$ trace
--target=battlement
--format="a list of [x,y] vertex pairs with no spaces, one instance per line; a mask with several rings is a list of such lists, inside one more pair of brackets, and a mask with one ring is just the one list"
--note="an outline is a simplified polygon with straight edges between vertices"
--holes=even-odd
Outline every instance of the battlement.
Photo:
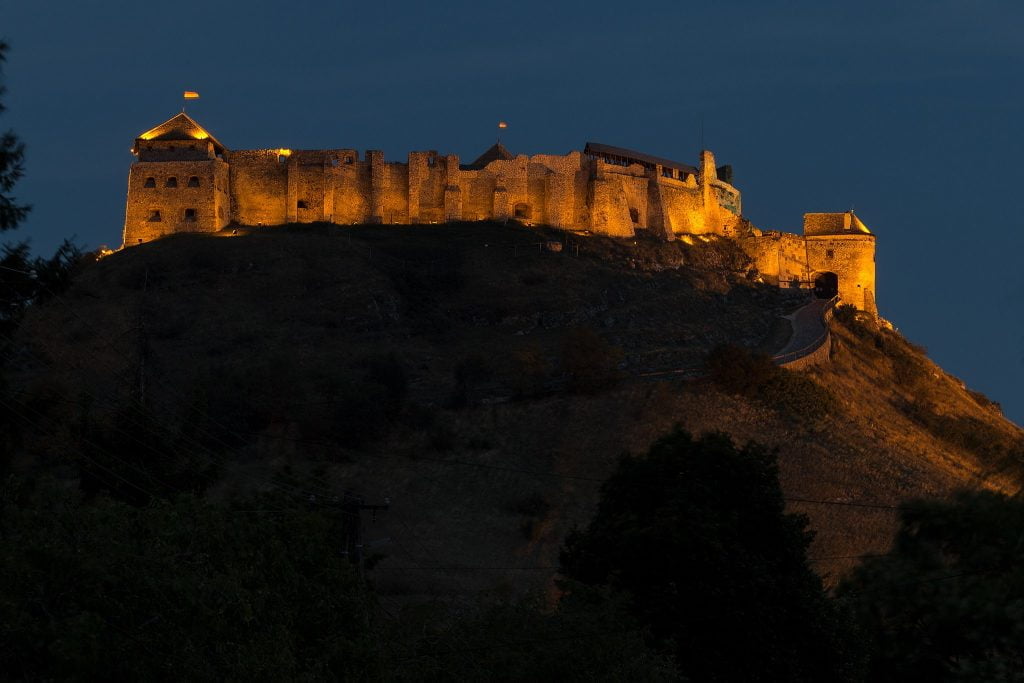
[[[711,171],[596,142],[563,155],[516,155],[497,142],[469,164],[461,164],[458,156],[430,150],[410,152],[405,162],[386,162],[381,151],[369,150],[362,156],[354,149],[289,150],[285,149],[230,150],[184,112],[140,135],[135,142],[123,243],[133,245],[176,232],[220,230],[229,223],[260,225],[323,221],[340,224],[371,223],[427,223],[460,220],[517,220],[530,224],[544,224],[568,230],[629,237],[644,229],[669,238],[682,233],[729,233],[740,215],[740,192],[717,177],[712,161]],[[200,178],[197,192],[175,192],[179,187],[153,188],[145,180],[172,177]]]

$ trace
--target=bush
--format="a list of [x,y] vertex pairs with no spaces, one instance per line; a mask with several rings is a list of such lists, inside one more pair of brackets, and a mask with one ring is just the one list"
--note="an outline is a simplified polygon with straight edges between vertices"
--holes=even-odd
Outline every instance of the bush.
[[712,380],[727,392],[747,396],[754,396],[760,387],[777,375],[778,368],[767,354],[752,351],[736,345],[719,345],[711,351],[706,360],[706,366]]
[[512,351],[508,356],[505,371],[506,379],[517,396],[522,397],[532,396],[541,392],[544,388],[545,380],[549,372],[548,363],[541,348],[535,344],[531,344]]
[[220,477],[221,463],[217,453],[186,429],[190,423],[184,423],[182,430],[167,426],[154,413],[138,403],[132,402],[122,406],[107,418],[94,415],[87,402],[80,416],[75,431],[81,445],[76,457],[80,488],[88,497],[105,493],[116,499],[135,505],[145,505],[154,499],[169,499],[181,493],[201,494]]
[[1012,468],[1019,473],[1024,471],[1021,460],[1024,449],[1024,440],[1010,438],[988,423],[970,416],[952,416],[939,414],[926,404],[917,401],[905,403],[904,410],[907,415],[938,438],[954,446],[971,452],[983,462],[991,466]]
[[825,417],[835,408],[836,402],[831,392],[806,375],[777,366],[768,355],[732,345],[720,345],[707,356],[706,365],[711,379],[727,392],[755,400],[797,421],[808,421],[815,422]]
[[1024,551],[1019,530],[1024,526],[1024,501],[985,491],[962,492],[948,501],[914,501],[901,507],[900,526],[889,554],[868,559],[844,579],[837,592],[861,626],[862,640],[870,652],[867,681],[1020,681],[1024,659],[1024,608],[1020,590],[1024,582]]
[[613,386],[620,378],[618,367],[623,357],[622,349],[612,345],[590,328],[577,328],[566,334],[562,341],[562,365],[568,379],[568,388],[573,391],[591,393]]
[[344,532],[338,514],[298,509],[236,510],[210,505],[191,496],[135,508],[102,497],[85,504],[56,484],[35,488],[9,486],[0,500],[0,666],[9,680],[348,680],[373,680],[381,677],[374,624],[375,602],[337,546]]
[[463,408],[473,402],[474,394],[481,383],[487,380],[492,376],[492,372],[486,360],[482,355],[475,353],[462,358],[456,365],[453,371],[454,379],[454,386],[449,401],[449,408]]
[[365,377],[366,381],[380,385],[384,390],[387,401],[387,409],[390,415],[396,415],[402,407],[407,394],[409,381],[408,374],[405,366],[396,353],[392,352],[387,354],[372,357],[364,361],[363,365],[366,370]]

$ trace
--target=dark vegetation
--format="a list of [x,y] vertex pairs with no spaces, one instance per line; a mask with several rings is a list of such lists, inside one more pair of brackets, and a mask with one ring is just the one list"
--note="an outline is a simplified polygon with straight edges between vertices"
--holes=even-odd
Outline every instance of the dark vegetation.
[[[0,267],[3,370],[0,381],[0,671],[10,680],[788,680],[1021,680],[1024,674],[1022,501],[990,493],[964,493],[951,502],[907,502],[892,551],[864,561],[830,597],[808,565],[808,519],[786,512],[774,453],[753,442],[739,448],[723,433],[694,438],[679,429],[656,442],[644,457],[624,457],[604,485],[593,521],[564,540],[558,593],[464,592],[448,603],[409,598],[394,605],[378,592],[380,553],[355,554],[353,496],[324,482],[324,462],[385,455],[380,444],[404,432],[425,461],[463,464],[444,455],[456,450],[489,452],[500,435],[481,425],[457,428],[458,420],[489,401],[527,402],[559,391],[586,404],[644,370],[689,367],[702,358],[719,389],[767,407],[797,426],[832,419],[838,399],[813,379],[777,368],[766,356],[745,350],[772,336],[772,317],[793,302],[777,291],[745,283],[746,260],[733,242],[586,239],[514,227],[450,226],[443,237],[416,229],[353,228],[345,237],[329,226],[286,226],[275,250],[239,240],[218,250],[192,236],[117,255],[99,267],[68,242],[50,259],[32,258],[25,243],[5,247]],[[884,368],[904,390],[898,409],[927,431],[997,467],[1020,463],[1021,443],[979,417],[947,414],[923,351],[843,306],[836,313],[866,366]],[[507,488],[496,504],[516,519],[532,545],[573,490],[533,488]],[[261,441],[273,435],[302,445],[302,452],[248,491],[225,486],[226,470],[258,461]],[[0,140],[0,231],[14,228],[28,211],[10,194],[22,171],[23,146],[8,132]],[[187,294],[215,292],[215,322]],[[545,239],[565,241],[564,260],[538,249]],[[507,477],[514,467],[483,464]],[[999,408],[974,393],[982,410]]]
[[1024,542],[1024,501],[986,492],[964,492],[950,501],[906,502],[900,514],[901,524],[891,554],[867,560],[841,585],[838,598],[847,603],[861,627],[862,637],[871,654],[868,678],[873,681],[1014,681],[1024,679]]
[[714,434],[697,439],[678,431],[656,442],[645,457],[623,458],[617,471],[603,484],[601,501],[594,519],[586,529],[569,535],[562,558],[563,573],[571,580],[565,585],[574,592],[574,582],[624,594],[631,610],[675,656],[681,674],[691,681],[835,681],[856,679],[858,651],[856,639],[825,594],[819,578],[807,565],[805,553],[811,539],[806,516],[786,514],[773,454],[753,443],[737,449],[726,435]]
[[756,401],[797,422],[814,425],[835,410],[835,400],[829,390],[806,375],[777,366],[769,355],[734,345],[721,345],[712,350],[706,361],[708,375],[723,391]]
[[[889,366],[896,385],[904,389],[897,408],[920,426],[945,442],[974,454],[980,462],[995,470],[1015,472],[1018,476],[1024,476],[1024,438],[1019,433],[1011,437],[990,423],[972,415],[948,414],[940,408],[944,395],[942,390],[936,388],[934,380],[938,370],[927,362],[924,349],[908,341],[895,331],[879,327],[875,322],[859,313],[852,306],[842,305],[835,311],[835,319],[863,342],[862,348],[867,352],[869,361]],[[978,392],[968,393],[982,408],[998,411],[998,406]]]
[[[951,502],[910,502],[903,507],[901,530],[891,553],[866,561],[830,598],[807,563],[807,518],[786,513],[772,453],[754,443],[739,448],[721,434],[694,439],[679,430],[656,443],[644,457],[626,457],[602,488],[601,504],[590,524],[565,540],[560,599],[481,594],[455,611],[445,605],[409,603],[397,612],[385,608],[338,548],[347,528],[345,509],[289,494],[284,478],[278,492],[218,503],[170,491],[130,505],[99,493],[87,498],[53,479],[9,477],[0,491],[0,663],[8,679],[95,678],[227,678],[409,680],[505,679],[775,681],[1016,680],[1022,672],[1021,546],[1022,502],[994,494],[964,494]],[[540,495],[510,502],[523,515],[543,513],[549,503]]]

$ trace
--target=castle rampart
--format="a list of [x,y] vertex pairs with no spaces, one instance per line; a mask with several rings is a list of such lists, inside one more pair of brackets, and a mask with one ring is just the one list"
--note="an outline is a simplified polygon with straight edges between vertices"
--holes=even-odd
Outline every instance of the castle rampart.
[[409,152],[406,162],[388,162],[380,150],[369,150],[361,157],[355,149],[293,150],[283,149],[229,150],[184,112],[137,137],[133,150],[138,156],[130,171],[123,244],[130,246],[180,232],[217,232],[230,224],[275,225],[296,222],[419,224],[452,221],[509,220],[616,237],[631,237],[644,230],[669,240],[683,234],[713,234],[738,238],[765,281],[781,286],[809,287],[822,294],[835,290],[848,302],[874,313],[874,237],[852,212],[805,215],[804,236],[758,231],[742,218],[741,193],[733,186],[730,166],[716,167],[713,153],[703,150],[698,167],[625,149],[591,142],[582,150],[560,155],[514,155],[498,142],[470,164],[461,164],[457,155],[442,155],[433,150]]

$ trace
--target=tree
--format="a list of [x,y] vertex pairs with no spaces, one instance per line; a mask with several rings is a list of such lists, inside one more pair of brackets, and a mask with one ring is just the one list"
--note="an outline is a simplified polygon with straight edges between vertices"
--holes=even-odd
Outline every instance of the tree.
[[[18,204],[15,198],[10,194],[18,180],[24,175],[24,145],[12,131],[9,130],[0,135],[0,232],[15,228],[26,216],[30,209],[28,205]],[[9,46],[4,42],[0,41],[0,68],[6,60],[6,52]],[[0,98],[6,93],[6,89],[0,81]],[[1,98],[0,101],[0,114],[6,109]]]
[[137,508],[100,497],[84,504],[65,486],[42,483],[32,486],[12,478],[0,492],[0,671],[10,680],[98,679],[123,680],[364,680],[380,678],[374,600],[339,550],[340,524],[337,513],[302,509],[233,509],[204,502],[190,496]]
[[838,595],[847,602],[870,640],[869,679],[876,681],[1018,681],[1024,679],[1024,501],[991,492],[962,492],[951,501],[907,503],[900,511],[900,525],[891,554],[866,561],[839,587]]
[[585,531],[574,531],[567,539],[560,562],[570,592],[574,582],[626,594],[634,616],[659,639],[671,645],[682,676],[702,681],[763,680],[812,681],[854,678],[856,658],[845,649],[850,641],[817,576],[807,566],[805,552],[811,538],[804,515],[786,514],[773,453],[753,443],[739,450],[725,434],[709,434],[697,440],[679,429],[654,444],[645,457],[625,457],[603,487],[597,513]]
[[678,679],[671,657],[656,651],[645,643],[644,632],[613,600],[564,603],[553,611],[544,596],[534,595],[515,601],[496,599],[492,596],[483,595],[460,607],[456,615],[448,608],[424,605],[406,611],[387,634],[389,679],[399,681],[544,681],[670,681]]

